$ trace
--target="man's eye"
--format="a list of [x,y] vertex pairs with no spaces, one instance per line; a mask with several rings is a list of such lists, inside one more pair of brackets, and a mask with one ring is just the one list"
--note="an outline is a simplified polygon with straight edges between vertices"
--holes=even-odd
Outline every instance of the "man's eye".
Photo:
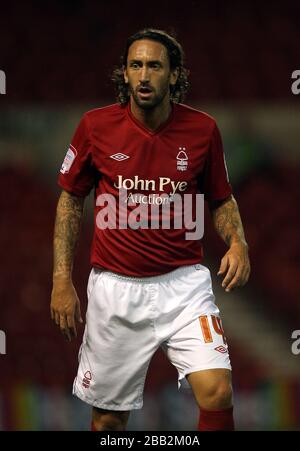
[[136,63],[132,63],[131,66],[133,69],[138,69],[139,67],[140,66]]

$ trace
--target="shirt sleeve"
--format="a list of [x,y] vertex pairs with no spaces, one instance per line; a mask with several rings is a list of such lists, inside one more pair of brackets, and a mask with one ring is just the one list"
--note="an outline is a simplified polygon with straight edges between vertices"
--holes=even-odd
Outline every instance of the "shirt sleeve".
[[220,131],[215,123],[212,133],[209,147],[204,169],[204,172],[201,177],[200,184],[200,188],[205,197],[205,200],[210,201],[214,201],[226,199],[232,192],[232,188],[229,181],[223,146]]
[[77,128],[74,135],[61,167],[58,179],[58,183],[63,189],[72,194],[82,197],[87,196],[95,184],[95,171],[92,164],[92,143],[90,138],[90,134],[88,126],[88,118],[84,115]]

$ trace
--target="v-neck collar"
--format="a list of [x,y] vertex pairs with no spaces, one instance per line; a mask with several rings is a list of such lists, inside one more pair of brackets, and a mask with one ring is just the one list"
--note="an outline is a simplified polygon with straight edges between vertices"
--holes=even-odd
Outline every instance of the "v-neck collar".
[[140,121],[136,119],[131,111],[130,105],[129,101],[126,106],[126,112],[129,119],[143,134],[145,134],[149,137],[153,137],[165,131],[173,120],[175,111],[175,106],[171,101],[171,110],[170,114],[168,118],[159,128],[154,131],[152,131],[143,125]]

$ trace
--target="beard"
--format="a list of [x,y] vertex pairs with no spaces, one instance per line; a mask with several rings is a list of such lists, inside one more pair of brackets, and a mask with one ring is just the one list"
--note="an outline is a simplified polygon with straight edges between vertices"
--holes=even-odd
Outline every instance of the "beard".
[[136,87],[135,89],[131,86],[129,84],[129,92],[132,96],[137,106],[144,110],[149,110],[153,109],[162,103],[167,94],[169,94],[170,90],[169,85],[169,80],[159,89],[161,90],[157,91],[151,86],[152,93],[151,97],[150,97],[146,99],[142,99],[139,95],[139,90],[141,86]]

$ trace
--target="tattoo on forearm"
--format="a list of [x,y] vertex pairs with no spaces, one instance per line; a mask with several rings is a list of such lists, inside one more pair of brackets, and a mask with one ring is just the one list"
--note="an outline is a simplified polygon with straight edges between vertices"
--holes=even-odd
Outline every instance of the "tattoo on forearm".
[[229,247],[231,245],[232,241],[236,239],[240,240],[245,241],[244,231],[237,203],[233,197],[229,199],[216,208],[212,209],[212,214],[213,222],[217,232],[226,243]]
[[54,234],[54,267],[53,272],[54,276],[62,274],[68,275],[67,274],[71,273],[72,269],[74,254],[80,231],[81,222],[83,211],[84,199],[74,196],[63,191],[58,202]]

